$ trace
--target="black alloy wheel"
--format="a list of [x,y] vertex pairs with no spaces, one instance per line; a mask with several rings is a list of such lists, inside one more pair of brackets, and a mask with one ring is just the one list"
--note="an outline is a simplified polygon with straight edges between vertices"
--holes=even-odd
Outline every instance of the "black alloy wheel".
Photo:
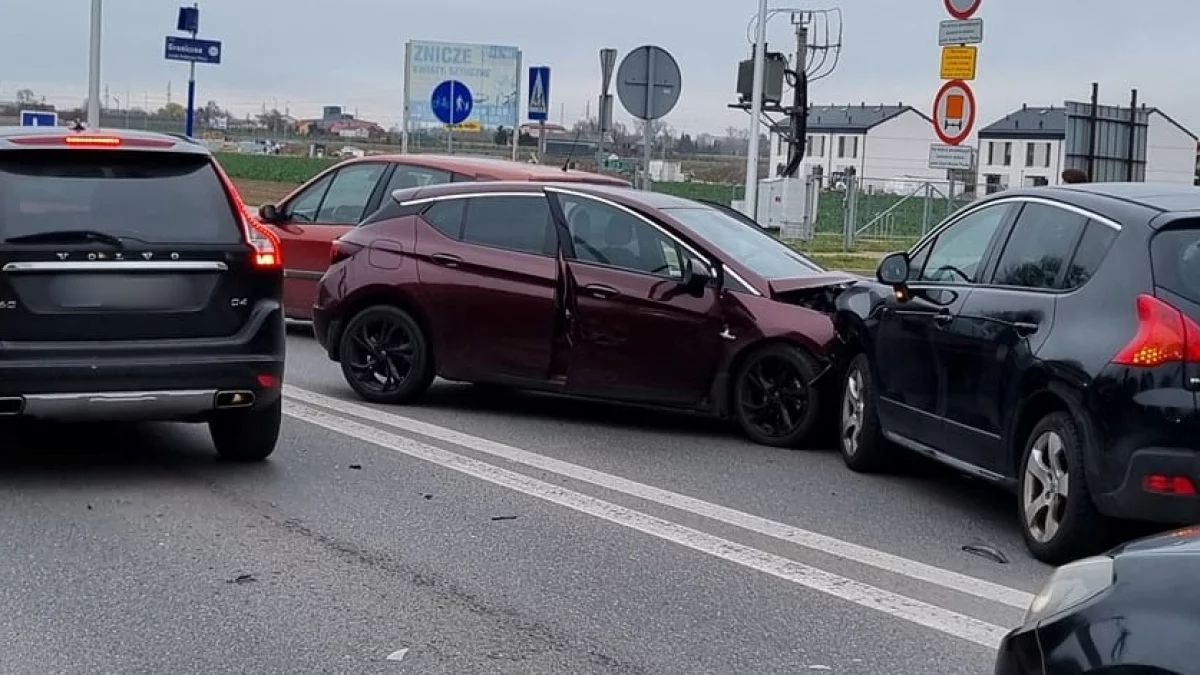
[[434,373],[429,343],[419,325],[410,315],[397,307],[382,305],[368,308],[355,315],[346,328],[340,343],[340,361],[344,376],[349,384],[360,397],[370,402],[396,404],[409,402],[423,394],[431,384]]
[[817,374],[817,367],[810,356],[800,349],[785,345],[773,345],[761,349],[750,355],[743,364],[735,380],[734,395],[734,410],[739,423],[748,437],[756,443],[776,447],[797,447],[807,439],[815,424],[819,410],[819,393],[813,382]]

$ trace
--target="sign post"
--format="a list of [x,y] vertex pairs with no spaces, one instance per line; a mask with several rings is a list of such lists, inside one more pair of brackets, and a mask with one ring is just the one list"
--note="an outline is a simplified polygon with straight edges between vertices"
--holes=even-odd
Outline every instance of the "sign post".
[[452,154],[453,142],[453,130],[455,126],[464,122],[469,118],[474,106],[472,94],[468,87],[460,81],[454,80],[446,80],[437,85],[432,92],[430,102],[432,111],[438,120],[447,126],[447,152]]
[[669,53],[660,47],[646,45],[629,52],[622,61],[617,72],[617,94],[623,106],[630,115],[643,121],[643,189],[650,190],[649,168],[652,154],[653,135],[651,122],[668,114],[678,102],[681,91],[681,72],[677,62]]
[[974,17],[982,4],[982,0],[941,0],[951,19],[940,23],[938,41],[941,49],[940,77],[944,82],[935,97],[933,108],[934,131],[941,142],[930,147],[928,166],[933,169],[958,170],[971,170],[975,161],[972,147],[962,145],[973,132],[977,115],[977,104],[974,92],[969,83],[976,79],[978,46],[983,40],[983,19]]
[[605,155],[604,148],[606,135],[612,130],[613,96],[609,92],[617,55],[617,49],[605,48],[600,50],[601,76],[601,90],[598,105],[598,139],[597,163],[600,168],[604,168]]
[[195,63],[218,65],[221,63],[222,44],[218,41],[198,39],[199,19],[198,3],[190,7],[180,7],[176,30],[190,34],[191,38],[171,36],[166,37],[164,57],[168,60],[189,62],[189,72],[185,134],[189,137],[193,136],[195,111]]
[[527,103],[528,115],[528,120],[538,122],[539,126],[538,147],[538,155],[539,163],[543,159],[546,149],[546,122],[549,116],[550,86],[550,68],[545,66],[529,67],[529,87]]

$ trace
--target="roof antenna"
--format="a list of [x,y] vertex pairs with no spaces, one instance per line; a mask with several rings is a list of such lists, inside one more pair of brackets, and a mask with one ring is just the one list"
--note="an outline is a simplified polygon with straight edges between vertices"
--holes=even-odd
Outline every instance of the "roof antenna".
[[82,132],[86,130],[85,126],[81,119],[76,118],[71,128],[72,131],[77,132]]
[[579,139],[585,125],[580,125],[576,132],[575,137],[572,142],[572,145],[565,161],[561,169],[564,173],[569,171],[570,165],[574,155],[575,149],[577,148]]

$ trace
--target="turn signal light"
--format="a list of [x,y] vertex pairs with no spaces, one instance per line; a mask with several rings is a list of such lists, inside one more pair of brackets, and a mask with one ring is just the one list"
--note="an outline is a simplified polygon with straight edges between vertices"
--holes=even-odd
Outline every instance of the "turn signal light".
[[1186,496],[1197,496],[1197,488],[1191,479],[1185,476],[1172,476],[1160,474],[1150,474],[1143,479],[1143,489],[1148,492],[1165,495]]
[[1138,330],[1133,339],[1113,358],[1113,363],[1126,366],[1151,368],[1169,363],[1187,362],[1200,363],[1200,326],[1173,306],[1151,295],[1142,294],[1137,297],[1136,306],[1138,321]]

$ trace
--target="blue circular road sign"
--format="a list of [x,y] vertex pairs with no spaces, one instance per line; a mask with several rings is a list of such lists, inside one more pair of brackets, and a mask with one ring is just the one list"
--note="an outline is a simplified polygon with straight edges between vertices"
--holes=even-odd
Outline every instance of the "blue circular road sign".
[[473,101],[471,93],[467,86],[457,80],[448,80],[442,82],[434,88],[431,98],[431,105],[432,111],[439,121],[448,125],[456,125],[468,120],[473,108]]

